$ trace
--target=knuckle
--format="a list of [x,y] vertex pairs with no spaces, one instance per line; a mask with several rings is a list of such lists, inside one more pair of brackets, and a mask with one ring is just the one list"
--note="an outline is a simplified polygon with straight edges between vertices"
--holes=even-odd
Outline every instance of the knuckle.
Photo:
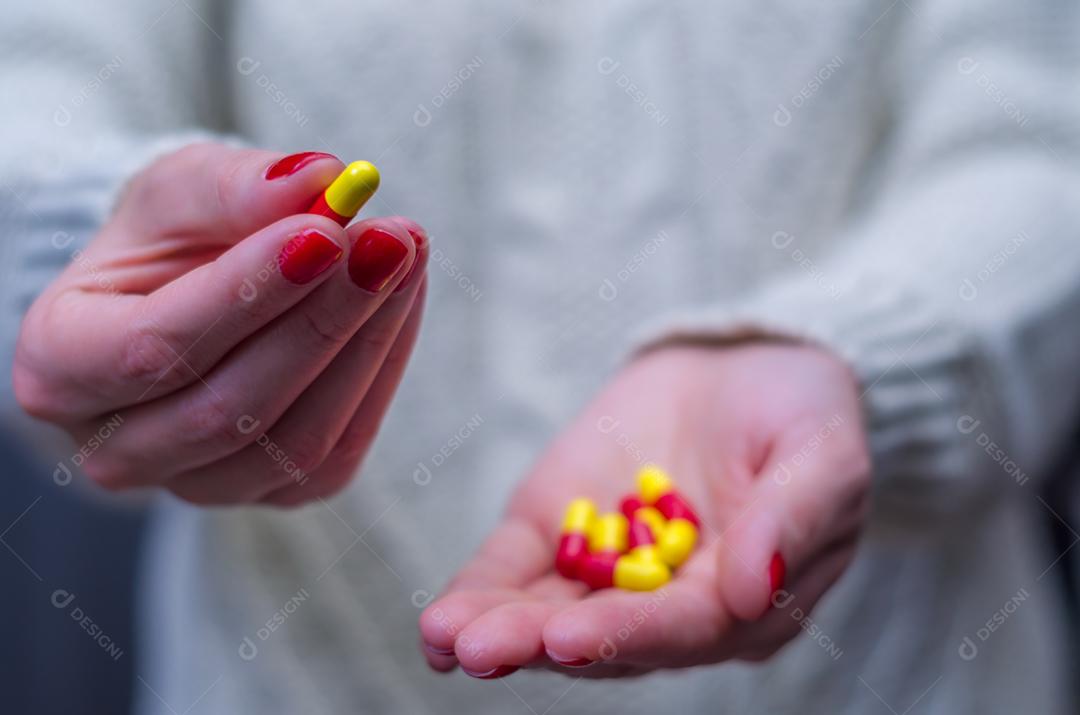
[[40,366],[48,364],[49,350],[41,345],[41,336],[44,330],[38,303],[35,303],[25,317],[16,343],[12,367],[12,388],[17,404],[27,413],[36,418],[52,421],[56,421],[65,414],[65,401],[62,397],[60,387],[43,372]]
[[376,348],[384,348],[395,340],[398,334],[398,326],[394,325],[380,325],[370,322],[358,333],[357,337],[366,344]]
[[304,331],[308,339],[319,353],[336,353],[339,348],[353,336],[354,326],[348,321],[336,315],[334,311],[320,311],[316,312],[304,311]]
[[36,373],[32,368],[28,367],[20,361],[16,361],[13,368],[12,378],[13,390],[16,401],[23,410],[32,417],[48,421],[56,421],[61,415],[61,405],[55,390],[51,389]]
[[238,422],[244,416],[240,411],[232,409],[230,401],[207,389],[184,401],[179,407],[179,433],[187,443],[231,452],[242,448],[254,439],[254,433],[249,433],[239,428]]
[[360,424],[349,426],[346,431],[334,446],[331,455],[334,463],[346,465],[355,467],[366,454],[377,434],[378,425],[365,420]]
[[290,435],[284,445],[284,451],[286,455],[302,473],[310,473],[321,465],[334,448],[334,440],[325,434],[314,431],[305,430]]
[[187,382],[187,377],[179,367],[180,354],[174,347],[175,340],[163,333],[153,321],[140,319],[130,327],[124,339],[119,366],[122,379],[128,382],[152,385],[167,391],[181,387]]

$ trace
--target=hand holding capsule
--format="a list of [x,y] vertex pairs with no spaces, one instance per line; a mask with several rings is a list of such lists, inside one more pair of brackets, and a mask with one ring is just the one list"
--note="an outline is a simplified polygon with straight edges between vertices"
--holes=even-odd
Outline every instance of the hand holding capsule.
[[[666,347],[644,355],[626,367],[555,441],[515,493],[503,521],[445,591],[421,616],[420,628],[429,665],[443,671],[459,666],[475,677],[498,677],[521,667],[546,668],[588,677],[612,677],[740,659],[765,659],[800,632],[800,622],[790,615],[796,606],[806,614],[847,567],[868,508],[869,461],[855,380],[843,362],[817,347],[773,343],[718,347]],[[613,505],[633,487],[633,476],[646,461],[665,466],[696,513],[686,513],[666,491],[662,480],[648,480],[646,499],[667,510],[668,522],[699,533],[697,545],[667,584],[656,590],[639,592],[608,588],[590,593],[586,584],[566,578],[555,570],[564,510],[574,497],[586,497],[597,505]],[[623,503],[622,510],[652,518],[638,503]],[[687,542],[681,541],[666,557],[677,563]],[[772,608],[772,597],[782,587],[784,597]]]
[[[426,234],[417,224],[402,218],[367,219],[344,229],[338,216],[308,214],[344,166],[330,154],[308,152],[289,156],[200,143],[161,158],[130,181],[113,215],[62,275],[37,299],[24,320],[14,368],[14,392],[27,412],[65,427],[80,445],[97,439],[82,468],[93,480],[111,489],[160,485],[197,504],[266,503],[289,506],[334,493],[348,481],[372,439],[396,387],[415,339],[423,304]],[[340,211],[355,212],[374,191],[372,166],[359,173],[368,184],[339,186],[331,201]],[[106,439],[96,438],[105,423],[115,426]]]

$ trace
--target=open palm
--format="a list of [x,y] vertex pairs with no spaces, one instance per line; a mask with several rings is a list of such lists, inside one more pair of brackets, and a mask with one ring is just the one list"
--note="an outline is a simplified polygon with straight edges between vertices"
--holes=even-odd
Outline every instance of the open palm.
[[[666,347],[641,357],[623,370],[554,443],[516,491],[503,520],[442,596],[421,615],[420,627],[429,664],[440,671],[460,666],[473,677],[496,678],[522,667],[575,668],[575,674],[600,677],[636,674],[658,668],[685,667],[733,658],[765,658],[798,633],[799,624],[779,608],[770,609],[770,596],[786,581],[785,598],[774,603],[808,610],[847,568],[867,505],[869,467],[855,381],[843,363],[817,347],[773,343],[722,347]],[[595,592],[554,572],[554,558],[563,509],[574,496],[590,496],[602,510],[615,510],[620,498],[633,490],[636,469],[649,462],[665,467],[704,522],[696,551],[668,585],[652,593],[607,589]]]

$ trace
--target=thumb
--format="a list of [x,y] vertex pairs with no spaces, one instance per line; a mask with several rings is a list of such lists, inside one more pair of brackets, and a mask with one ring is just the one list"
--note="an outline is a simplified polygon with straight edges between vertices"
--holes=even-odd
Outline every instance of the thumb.
[[216,143],[191,144],[159,159],[133,178],[123,195],[116,213],[117,222],[131,230],[120,232],[136,236],[148,234],[154,237],[198,237],[202,242],[212,241],[230,244],[284,217],[306,211],[343,168],[342,162],[332,155],[319,152],[307,152],[289,155],[261,150],[243,150]]
[[846,435],[839,430],[827,434],[818,423],[803,429],[789,429],[774,445],[765,463],[758,472],[752,492],[751,503],[743,517],[730,526],[724,536],[719,555],[719,587],[726,606],[737,616],[745,620],[757,620],[769,609],[773,595],[791,581],[823,551],[840,541],[853,538],[865,517],[869,479],[869,463],[857,429]]
[[781,542],[781,520],[776,507],[755,502],[743,516],[726,530],[720,543],[718,574],[721,598],[726,608],[738,618],[749,621],[757,620],[768,610],[771,594],[783,587],[786,577],[786,563]]

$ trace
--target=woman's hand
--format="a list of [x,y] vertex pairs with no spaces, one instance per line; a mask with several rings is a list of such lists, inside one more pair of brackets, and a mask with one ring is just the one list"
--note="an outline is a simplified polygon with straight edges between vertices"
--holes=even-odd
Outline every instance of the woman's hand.
[[[556,441],[515,494],[504,520],[442,596],[423,612],[420,626],[430,666],[445,671],[459,664],[474,677],[499,677],[519,667],[589,667],[572,672],[599,677],[642,673],[654,669],[768,657],[800,631],[795,606],[806,614],[849,564],[868,503],[869,464],[856,383],[844,364],[818,348],[775,343],[727,347],[669,347],[647,354],[628,366]],[[697,550],[668,585],[652,593],[607,589],[593,593],[553,572],[562,512],[572,497],[589,496],[604,511],[614,511],[621,496],[635,491],[635,471],[647,461],[665,467],[704,522]]]
[[333,493],[346,484],[371,443],[404,369],[415,339],[423,304],[426,237],[419,225],[402,218],[368,219],[345,229],[325,217],[302,214],[344,167],[329,154],[282,155],[199,143],[162,158],[131,180],[109,222],[33,305],[23,322],[14,369],[15,394],[27,412],[65,427],[79,443],[86,474],[108,488],[162,486],[196,504],[268,503],[288,506]]

